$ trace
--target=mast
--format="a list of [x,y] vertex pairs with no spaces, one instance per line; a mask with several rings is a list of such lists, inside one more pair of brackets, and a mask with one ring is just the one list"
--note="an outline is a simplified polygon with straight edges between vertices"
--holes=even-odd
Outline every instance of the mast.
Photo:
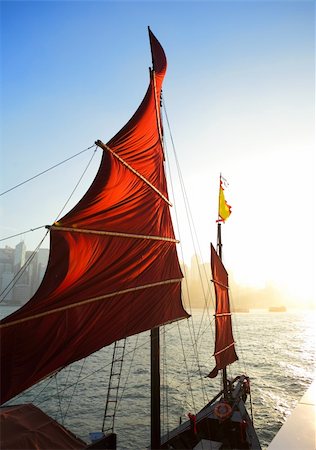
[[[221,223],[222,222],[218,221],[217,226],[217,252],[220,259],[221,261],[222,259],[222,247],[221,228]],[[222,379],[224,395],[224,399],[228,397],[228,392],[227,385],[228,387],[227,378],[227,371],[225,366],[222,370]]]
[[151,330],[151,337],[150,341],[151,345],[151,449],[159,449],[160,447],[161,426],[160,413],[160,336],[159,327],[158,327]]
[[[151,329],[150,339],[151,353],[151,368],[150,366],[151,374],[151,449],[160,449],[161,437],[161,419],[160,415],[161,409],[160,382],[160,327]],[[163,152],[163,141],[161,125],[161,115],[160,104],[157,100],[157,96],[155,62],[153,51],[151,45],[152,59],[152,69],[150,69],[150,75],[153,81],[157,127],[160,143]],[[151,35],[150,27],[148,26],[149,39]]]

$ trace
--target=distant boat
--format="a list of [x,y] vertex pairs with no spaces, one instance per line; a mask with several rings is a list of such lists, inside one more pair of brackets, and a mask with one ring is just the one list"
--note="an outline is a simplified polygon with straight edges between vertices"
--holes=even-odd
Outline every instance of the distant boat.
[[287,310],[285,306],[273,306],[275,307],[271,306],[273,307],[269,307],[269,312],[286,312]]
[[[51,246],[47,270],[39,289],[27,304],[1,321],[1,402],[5,403],[40,381],[56,373],[68,365],[114,342],[114,351],[124,353],[125,338],[151,329],[151,449],[200,449],[204,448],[239,449],[261,449],[252,421],[246,409],[245,403],[250,394],[250,381],[246,375],[241,374],[229,381],[226,368],[238,359],[233,337],[228,287],[228,275],[222,261],[221,222],[217,229],[217,250],[211,245],[211,268],[216,299],[215,322],[215,368],[206,377],[213,378],[221,374],[222,386],[216,396],[199,411],[189,415],[189,419],[165,436],[161,436],[160,415],[160,367],[159,326],[189,317],[182,305],[181,296],[182,278],[171,217],[164,166],[163,129],[160,104],[162,84],[167,66],[165,53],[153,33],[149,30],[153,65],[148,89],[142,102],[130,121],[106,144],[98,140],[95,144],[104,151],[97,175],[87,192],[75,207],[57,222],[49,226]],[[93,444],[86,444],[61,427],[32,405],[4,406],[1,411],[3,428],[1,448],[41,448],[81,448],[116,448],[116,436],[114,422],[119,386],[119,377],[117,386],[109,383],[109,389],[114,397],[107,397],[106,408],[114,402],[112,429],[107,432],[103,424],[100,433],[93,435]],[[39,444],[37,436],[37,424],[44,422],[47,426]],[[113,356],[112,368],[122,368],[116,352]],[[138,414],[134,407],[130,415]],[[220,180],[220,198],[223,193]],[[85,400],[90,401],[88,391]],[[110,415],[107,408],[105,418]],[[142,441],[137,448],[143,448]]]

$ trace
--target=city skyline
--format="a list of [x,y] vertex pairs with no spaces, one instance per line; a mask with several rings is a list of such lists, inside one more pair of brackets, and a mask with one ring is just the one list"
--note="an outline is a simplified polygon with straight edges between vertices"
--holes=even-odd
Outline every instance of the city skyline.
[[[49,248],[41,248],[36,251],[27,250],[25,243],[22,239],[14,248],[7,246],[0,248],[0,305],[10,305],[21,306],[27,302],[37,290],[44,276],[46,270],[49,254]],[[202,261],[198,255],[192,255],[190,264],[180,263],[184,278],[182,285],[182,297],[184,305],[187,309],[194,308],[202,308],[206,305],[214,309],[215,299],[211,287],[211,277],[210,264]],[[237,282],[232,274],[229,274],[231,307],[233,311],[269,308],[275,306],[298,307],[297,299],[285,298],[283,294],[271,283],[258,289],[243,285]],[[306,300],[305,308],[313,307],[313,303]]]

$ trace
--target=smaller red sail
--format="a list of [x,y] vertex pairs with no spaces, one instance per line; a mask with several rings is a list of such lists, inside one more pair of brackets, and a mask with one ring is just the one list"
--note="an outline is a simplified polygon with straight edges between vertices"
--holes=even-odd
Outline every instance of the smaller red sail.
[[217,376],[219,370],[224,368],[238,359],[235,349],[233,336],[228,288],[228,274],[221,260],[211,244],[211,266],[216,299],[215,323],[216,327],[215,347],[214,354],[216,362],[216,365],[207,377],[213,378]]

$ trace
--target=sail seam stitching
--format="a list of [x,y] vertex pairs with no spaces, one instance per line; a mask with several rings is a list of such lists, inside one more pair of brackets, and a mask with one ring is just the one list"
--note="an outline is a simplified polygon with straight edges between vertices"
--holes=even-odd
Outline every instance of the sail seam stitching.
[[69,305],[63,307],[57,308],[41,313],[35,314],[35,315],[7,323],[1,324],[0,328],[6,328],[10,326],[29,321],[37,318],[42,317],[58,312],[74,308],[75,307],[84,305],[105,299],[111,297],[120,295],[136,291],[144,289],[158,286],[168,284],[176,283],[182,281],[182,277],[177,279],[172,279],[140,286],[135,287],[111,293],[101,296],[90,299],[84,300],[80,302]]
[[102,148],[108,151],[116,158],[125,166],[141,179],[150,187],[170,206],[172,206],[172,203],[149,181],[135,169],[131,166],[123,159],[109,147],[105,144],[98,140],[94,143]]
[[57,225],[54,225],[46,227],[53,230],[62,231],[77,232],[89,234],[105,235],[112,236],[131,238],[139,239],[158,240],[171,242],[175,243],[179,243],[180,241],[176,239],[172,238],[159,236],[143,235],[127,233],[114,232],[106,231],[102,231],[83,229],[68,227],[61,227]]

